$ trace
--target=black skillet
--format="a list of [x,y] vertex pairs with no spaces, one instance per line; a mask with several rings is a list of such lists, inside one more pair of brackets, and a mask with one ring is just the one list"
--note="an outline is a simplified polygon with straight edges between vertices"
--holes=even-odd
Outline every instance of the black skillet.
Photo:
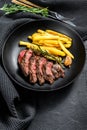
[[[38,91],[48,91],[57,90],[61,88],[65,87],[72,83],[80,73],[81,72],[85,62],[85,49],[83,43],[83,42],[77,32],[72,29],[66,24],[62,23],[63,22],[57,21],[58,22],[51,20],[53,21],[47,20],[41,20],[39,21],[35,21],[26,23],[23,25],[21,25],[14,30],[9,35],[5,41],[2,51],[2,59],[5,70],[12,80],[16,82],[20,87],[23,87],[27,89]],[[38,83],[34,84],[30,84],[28,80],[25,79],[18,66],[17,60],[20,50],[24,49],[26,47],[20,47],[19,44],[19,40],[28,41],[27,36],[30,35],[36,31],[37,29],[41,29],[45,30],[46,29],[51,29],[60,32],[69,36],[73,39],[73,44],[71,48],[70,49],[71,53],[73,53],[74,57],[73,63],[70,69],[65,69],[65,76],[64,78],[60,78],[53,83],[52,85],[48,83],[44,83],[41,87]]]

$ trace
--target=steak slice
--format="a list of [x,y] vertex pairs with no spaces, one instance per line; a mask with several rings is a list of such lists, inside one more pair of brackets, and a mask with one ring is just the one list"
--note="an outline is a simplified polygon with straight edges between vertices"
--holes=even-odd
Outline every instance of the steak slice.
[[37,81],[37,68],[36,64],[38,59],[38,56],[34,56],[36,55],[32,56],[30,59],[29,66],[29,74],[30,82],[32,83],[36,83]]
[[[55,77],[55,78],[64,77],[65,75],[65,73],[61,66],[57,63],[53,65],[52,72],[54,73]],[[55,69],[55,73],[54,71]]]
[[52,70],[53,74],[55,77],[55,78],[59,78],[59,73],[53,66]]
[[24,55],[20,64],[21,69],[24,75],[27,76],[29,75],[29,63],[31,56],[32,58],[33,52],[32,50],[27,50]]
[[45,82],[44,71],[45,66],[47,62],[46,58],[42,57],[39,56],[39,58],[37,64],[37,77],[40,84],[40,85],[44,83]]
[[24,55],[26,51],[27,50],[23,50],[19,53],[18,58],[18,63],[20,64]]
[[48,61],[45,67],[46,68],[45,75],[45,79],[51,83],[51,85],[54,81],[55,77],[52,72],[53,63]]

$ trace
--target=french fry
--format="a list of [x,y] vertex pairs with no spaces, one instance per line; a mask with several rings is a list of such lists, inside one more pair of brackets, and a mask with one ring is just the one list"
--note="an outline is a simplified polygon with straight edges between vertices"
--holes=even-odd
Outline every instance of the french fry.
[[28,36],[28,38],[32,40],[32,36]]
[[62,51],[57,49],[58,48],[52,47],[41,46],[41,49],[44,50],[45,50],[49,53],[56,56],[65,56],[66,55],[65,52]]
[[38,29],[37,32],[42,34],[46,34],[46,31],[44,31],[40,29]]
[[38,44],[46,45],[50,46],[59,47],[59,45],[57,40],[51,40],[48,39],[44,40],[40,40],[39,39]]
[[28,48],[38,50],[39,47],[37,45],[27,42],[21,41],[20,40],[19,45],[26,46]]
[[21,45],[26,46],[31,44],[28,42],[21,41],[20,40],[19,45]]
[[63,42],[59,41],[59,44],[62,50],[69,56],[73,59],[74,59],[74,57],[70,52],[69,50],[65,48],[65,46],[61,43]]
[[39,40],[39,43],[45,43],[54,45],[58,45],[58,41],[57,40],[53,40],[47,39],[45,40]]
[[33,41],[46,40],[58,40],[58,36],[49,35],[45,35],[34,34],[33,33],[32,38]]
[[68,44],[64,44],[65,48],[70,48],[71,47],[71,43],[66,43]]
[[56,35],[57,35],[61,37],[67,38],[68,40],[72,41],[72,39],[68,36],[67,36],[64,34],[51,30],[47,30],[45,31],[51,34]]

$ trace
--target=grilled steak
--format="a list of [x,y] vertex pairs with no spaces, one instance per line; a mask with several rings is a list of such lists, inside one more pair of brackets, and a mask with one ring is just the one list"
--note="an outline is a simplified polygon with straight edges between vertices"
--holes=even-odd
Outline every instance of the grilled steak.
[[39,83],[40,85],[44,83],[46,82],[44,81],[46,81],[52,84],[55,80],[56,79],[61,78],[59,77],[64,77],[65,75],[65,73],[61,66],[57,63],[53,63],[53,62],[47,60],[46,58],[39,55],[37,55],[31,50],[22,50],[19,55],[18,58],[18,63],[23,73],[27,78],[28,76],[29,81],[32,83],[40,82]]

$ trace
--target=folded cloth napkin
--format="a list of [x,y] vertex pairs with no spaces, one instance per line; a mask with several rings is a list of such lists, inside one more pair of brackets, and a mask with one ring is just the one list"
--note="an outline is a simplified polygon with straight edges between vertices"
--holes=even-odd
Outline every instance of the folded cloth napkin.
[[[67,129],[65,130],[82,129],[87,129],[87,123],[86,125],[87,117],[87,93],[86,95],[87,87],[86,88],[87,82],[86,78],[87,74],[87,69],[86,64],[81,74],[79,79],[74,83],[68,87],[56,92],[45,93],[45,92],[42,93],[29,91],[25,89],[21,88],[10,79],[4,71],[1,59],[1,54],[2,48],[4,41],[10,32],[16,27],[25,22],[29,21],[33,21],[37,19],[42,19],[42,17],[34,14],[21,12],[16,14],[8,15],[3,15],[3,12],[0,12],[0,62],[0,114],[0,130],[53,130],[62,130]],[[72,18],[71,19],[71,21],[76,25],[72,27],[69,23],[69,26],[76,30],[80,35],[84,41],[85,48],[87,49],[87,41],[86,43],[87,37],[87,18],[86,14],[87,10],[87,0],[80,1],[72,0],[71,1],[67,0],[40,0],[34,1],[36,0],[30,0],[33,2],[37,4],[39,4],[45,7],[49,7],[52,10],[56,11],[62,15],[66,17]],[[11,1],[9,0],[10,1],[3,0],[5,1],[0,1],[0,6],[2,7],[4,3],[8,3]]]

